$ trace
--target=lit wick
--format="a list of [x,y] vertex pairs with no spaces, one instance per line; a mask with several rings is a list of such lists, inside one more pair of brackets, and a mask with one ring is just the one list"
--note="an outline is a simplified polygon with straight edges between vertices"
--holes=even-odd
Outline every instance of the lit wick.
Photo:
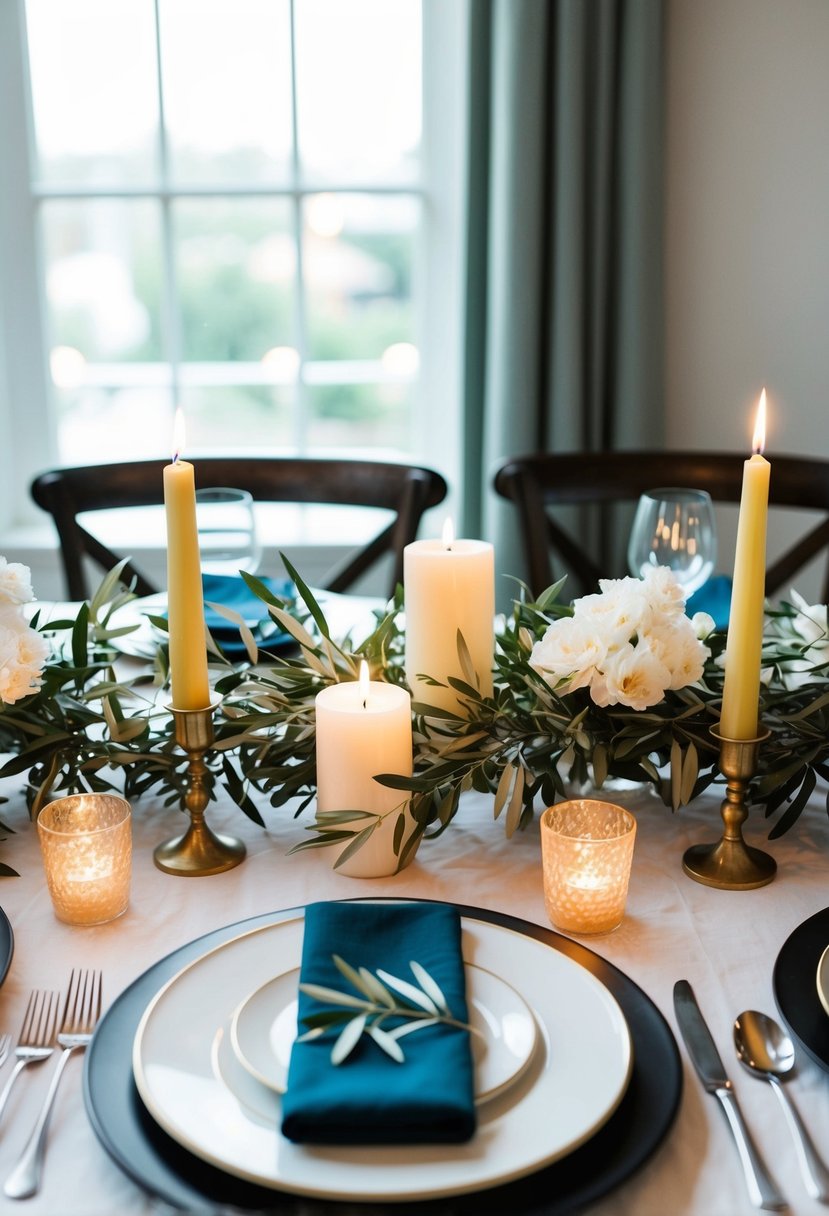
[[759,401],[756,416],[755,427],[752,442],[752,450],[753,454],[763,454],[766,440],[766,391],[763,387]]
[[363,708],[367,710],[367,703],[370,683],[369,670],[366,660],[361,660],[359,676],[359,682]]
[[452,551],[454,539],[454,530],[451,517],[447,517],[444,524],[442,534],[442,541],[445,551]]

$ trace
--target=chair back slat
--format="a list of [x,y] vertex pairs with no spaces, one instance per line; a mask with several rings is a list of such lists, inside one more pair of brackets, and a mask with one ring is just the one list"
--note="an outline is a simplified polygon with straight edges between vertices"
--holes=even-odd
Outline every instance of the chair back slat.
[[[376,461],[254,457],[202,457],[195,464],[196,488],[229,486],[248,491],[256,502],[366,507],[394,513],[390,524],[384,519],[378,534],[347,559],[325,584],[325,589],[345,592],[382,557],[391,553],[393,568],[389,595],[402,578],[404,546],[415,539],[424,513],[444,500],[448,487],[440,473],[425,467]],[[30,488],[33,500],[52,516],[58,533],[67,593],[72,600],[90,596],[83,562],[88,557],[106,572],[123,558],[77,521],[78,514],[118,508],[154,506],[163,503],[163,459],[48,470],[37,477]],[[124,580],[136,579],[136,593],[144,596],[158,590],[131,560],[125,569]]]
[[[538,453],[508,458],[495,473],[494,484],[497,493],[515,505],[519,518],[526,570],[532,592],[538,595],[564,572],[574,575],[580,592],[595,590],[598,578],[606,573],[586,550],[583,539],[569,531],[552,514],[557,508],[636,501],[642,493],[662,487],[681,486],[707,491],[715,503],[740,503],[744,453],[639,450],[606,452]],[[823,603],[829,601],[829,460],[773,454],[769,501],[772,507],[823,513],[823,520],[767,567],[766,591],[770,596],[786,586],[801,569],[823,551],[827,551],[827,568],[822,590]]]

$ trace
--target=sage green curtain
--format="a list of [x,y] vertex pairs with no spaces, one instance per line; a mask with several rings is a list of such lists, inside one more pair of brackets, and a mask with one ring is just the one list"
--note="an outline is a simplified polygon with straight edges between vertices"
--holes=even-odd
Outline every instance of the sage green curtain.
[[[470,0],[470,92],[465,364],[465,532],[495,540],[499,571],[521,575],[518,538],[510,504],[498,501],[491,487],[495,468],[506,456],[538,450],[610,449],[660,445],[663,433],[662,390],[663,337],[662,256],[663,0]],[[500,577],[497,590],[501,605],[514,594],[515,586]]]

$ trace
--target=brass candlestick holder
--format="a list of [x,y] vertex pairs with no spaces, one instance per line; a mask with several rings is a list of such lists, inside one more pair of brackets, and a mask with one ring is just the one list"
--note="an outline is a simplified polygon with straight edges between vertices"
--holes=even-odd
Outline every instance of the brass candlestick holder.
[[246,855],[245,843],[233,837],[214,833],[205,821],[205,811],[210,797],[205,777],[207,770],[204,758],[214,739],[213,716],[218,702],[201,709],[183,710],[170,707],[174,719],[176,740],[188,756],[187,787],[184,800],[191,822],[185,833],[161,844],[154,851],[155,865],[164,872],[184,876],[204,876],[220,873],[238,865]]
[[722,837],[716,844],[691,846],[683,855],[683,871],[697,882],[720,889],[749,890],[768,884],[776,876],[776,862],[769,854],[747,845],[742,837],[742,825],[748,814],[746,801],[749,784],[755,773],[759,746],[770,736],[766,729],[754,739],[738,740],[727,738],[712,728],[710,733],[720,742],[720,767],[727,780],[726,795],[721,805],[724,830]]

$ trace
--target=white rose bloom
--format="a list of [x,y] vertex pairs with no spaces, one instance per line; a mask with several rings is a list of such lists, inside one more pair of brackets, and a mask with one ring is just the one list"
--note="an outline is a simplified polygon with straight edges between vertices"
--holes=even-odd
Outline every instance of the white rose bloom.
[[31,582],[31,575],[28,567],[20,563],[9,563],[5,557],[0,556],[0,603],[20,605],[30,602],[35,598]]
[[0,701],[10,704],[34,692],[41,684],[41,672],[48,655],[48,645],[43,636],[31,628],[18,616],[13,622],[7,618],[0,624]]
[[634,635],[647,628],[652,616],[651,610],[643,593],[643,585],[640,579],[626,578],[617,580],[600,580],[601,593],[586,596],[574,602],[575,618],[589,620],[593,628],[601,634],[610,651],[630,641]]
[[603,662],[608,649],[592,623],[580,621],[573,617],[563,617],[550,625],[541,640],[535,643],[529,659],[530,666],[540,674],[550,686],[556,688],[566,681],[568,692],[589,683],[597,666]]
[[674,573],[667,566],[654,566],[648,568],[641,580],[646,598],[655,613],[661,616],[674,617],[684,614],[685,594]]
[[609,658],[601,675],[596,677],[591,686],[591,695],[596,704],[602,706],[621,704],[637,710],[645,709],[661,701],[671,679],[670,673],[648,642],[644,641],[635,646],[625,646]]

